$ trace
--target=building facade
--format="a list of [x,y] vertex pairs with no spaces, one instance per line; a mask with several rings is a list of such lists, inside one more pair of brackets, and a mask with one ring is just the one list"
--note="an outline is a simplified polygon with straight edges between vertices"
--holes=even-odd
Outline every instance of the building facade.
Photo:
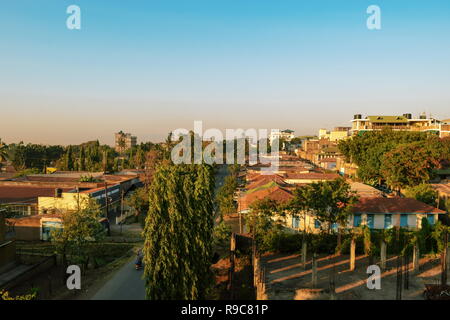
[[270,143],[277,138],[281,140],[282,139],[286,141],[290,141],[295,138],[294,131],[289,129],[284,129],[286,130],[272,130],[269,137]]
[[125,133],[121,131],[117,132],[119,133],[115,133],[115,150],[120,153],[121,153],[136,146],[137,142],[137,138],[136,136],[132,136],[131,133]]
[[353,136],[361,132],[381,130],[387,128],[398,131],[436,132],[440,137],[449,136],[450,134],[450,124],[446,123],[446,121],[441,121],[431,117],[432,116],[427,117],[423,112],[418,118],[413,118],[411,114],[407,113],[400,116],[381,116],[383,115],[368,116],[363,119],[361,114],[356,114],[351,122],[353,123],[350,131]]

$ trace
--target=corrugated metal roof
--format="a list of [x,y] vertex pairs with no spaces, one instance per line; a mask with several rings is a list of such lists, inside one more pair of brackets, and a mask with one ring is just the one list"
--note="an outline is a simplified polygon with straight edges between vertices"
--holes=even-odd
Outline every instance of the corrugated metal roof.
[[[30,186],[31,187],[21,186],[0,186],[0,203],[25,203],[23,204],[37,203],[37,198],[40,196],[54,196],[55,192],[55,188],[46,188]],[[71,188],[62,188],[62,192],[66,192],[73,189]]]

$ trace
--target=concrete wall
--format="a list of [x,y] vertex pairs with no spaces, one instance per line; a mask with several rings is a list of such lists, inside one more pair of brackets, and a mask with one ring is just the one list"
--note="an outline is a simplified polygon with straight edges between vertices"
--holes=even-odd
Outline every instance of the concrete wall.
[[35,241],[40,240],[41,226],[40,219],[41,221],[41,216],[32,216],[28,217],[16,218],[7,219],[13,227],[13,230],[15,234],[15,239],[18,240],[31,241]]
[[49,210],[55,208],[59,210],[78,210],[78,203],[81,208],[85,207],[88,202],[89,198],[89,194],[77,193],[62,193],[61,197],[38,197],[38,206],[41,213],[46,209]]
[[374,215],[374,228],[377,229],[384,229],[385,222],[384,218],[384,214],[380,214],[378,215]]

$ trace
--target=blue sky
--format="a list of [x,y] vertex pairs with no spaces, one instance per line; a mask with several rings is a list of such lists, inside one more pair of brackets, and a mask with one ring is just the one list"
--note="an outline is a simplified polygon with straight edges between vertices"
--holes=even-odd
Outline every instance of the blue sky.
[[[205,128],[292,128],[298,135],[316,133],[319,128],[348,125],[353,115],[418,113],[425,111],[439,118],[450,118],[450,2],[446,0],[414,1],[316,0],[312,1],[290,0],[150,0],[146,1],[78,0],[13,0],[0,4],[0,103],[3,121],[0,130],[0,137],[9,142],[18,141],[69,144],[98,138],[105,143],[113,143],[113,132],[121,129],[136,134],[139,140],[161,140],[171,130],[181,127],[191,129],[195,120],[203,120]],[[375,31],[366,29],[367,7],[373,3],[381,7],[382,29]],[[81,9],[81,30],[67,30],[66,25],[66,7],[76,3]]]

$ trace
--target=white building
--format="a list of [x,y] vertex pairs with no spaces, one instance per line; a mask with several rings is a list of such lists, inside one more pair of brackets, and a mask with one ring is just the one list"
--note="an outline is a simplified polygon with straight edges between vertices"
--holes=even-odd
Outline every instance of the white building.
[[277,138],[281,140],[282,139],[286,140],[287,141],[291,141],[294,137],[295,139],[294,131],[289,129],[281,130],[275,129],[271,131],[270,138],[269,136],[270,143]]

